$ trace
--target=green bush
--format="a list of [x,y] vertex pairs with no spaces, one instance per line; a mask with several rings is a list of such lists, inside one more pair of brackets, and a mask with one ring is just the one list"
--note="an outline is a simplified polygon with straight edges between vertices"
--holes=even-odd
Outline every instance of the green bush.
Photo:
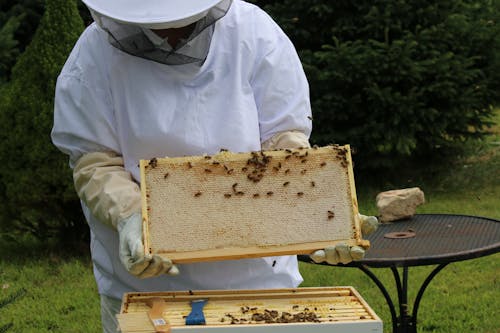
[[55,149],[50,140],[50,133],[53,121],[53,99],[56,79],[70,51],[83,29],[83,24],[78,12],[75,1],[59,0],[47,0],[43,17],[32,41],[13,68],[10,82],[3,86],[0,97],[0,171],[0,227],[3,232],[15,233],[15,231],[29,232],[42,240],[58,234],[64,241],[80,238],[86,229],[81,214],[79,203],[74,191],[66,157]]
[[8,76],[12,65],[15,61],[16,57],[18,56],[19,50],[17,49],[18,43],[14,38],[14,33],[19,26],[20,22],[20,18],[16,17],[10,17],[0,28],[0,85],[7,81]]
[[283,27],[298,49],[310,83],[314,122],[312,141],[320,145],[331,143],[350,143],[357,151],[355,158],[359,169],[400,166],[403,161],[449,152],[467,139],[482,136],[492,114],[492,106],[500,101],[500,28],[499,24],[500,2],[485,0],[470,1],[460,0],[427,1],[379,0],[372,1],[281,0],[277,1],[258,1]]
[[44,6],[44,1],[34,0],[4,0],[0,2],[0,83],[4,82],[9,80],[11,70],[16,61],[17,56],[24,51],[31,40],[40,21]]

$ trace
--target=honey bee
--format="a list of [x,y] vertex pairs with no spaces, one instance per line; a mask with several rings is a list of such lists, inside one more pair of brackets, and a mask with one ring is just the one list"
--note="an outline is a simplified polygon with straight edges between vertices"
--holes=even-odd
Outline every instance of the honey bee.
[[302,192],[298,192],[297,195],[298,196],[300,197],[304,195],[304,193]]
[[284,183],[283,184],[284,187],[288,186],[290,182],[288,181]]
[[196,197],[202,196],[201,195],[202,193],[201,192],[197,192],[193,195]]
[[157,159],[158,158],[153,158],[149,161],[149,165],[153,168],[155,168],[156,167],[158,162]]

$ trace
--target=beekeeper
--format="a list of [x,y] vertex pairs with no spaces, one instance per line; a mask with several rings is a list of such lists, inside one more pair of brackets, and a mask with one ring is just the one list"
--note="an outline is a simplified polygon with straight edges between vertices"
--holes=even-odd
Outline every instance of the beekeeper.
[[[83,212],[91,230],[91,251],[95,276],[101,298],[102,323],[105,332],[116,332],[115,314],[119,312],[122,295],[126,292],[201,289],[276,288],[297,287],[302,280],[295,256],[274,257],[179,265],[174,267],[168,259],[143,254],[138,160],[156,157],[213,154],[223,148],[235,152],[248,152],[262,149],[303,147],[309,145],[308,140],[311,130],[311,114],[307,82],[299,59],[291,42],[273,20],[256,6],[239,0],[147,0],[83,0],[90,10],[95,21],[81,35],[57,80],[52,140],[57,147],[68,155],[73,172],[75,188],[82,201]],[[317,252],[314,257],[317,261],[344,262],[362,258],[363,249],[344,246]]]

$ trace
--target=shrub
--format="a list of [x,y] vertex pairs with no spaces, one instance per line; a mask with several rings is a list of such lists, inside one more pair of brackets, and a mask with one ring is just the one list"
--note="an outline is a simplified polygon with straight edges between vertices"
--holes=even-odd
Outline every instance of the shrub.
[[330,143],[349,143],[357,150],[356,161],[359,169],[379,167],[394,167],[407,158],[442,154],[470,138],[482,136],[493,112],[492,105],[498,103],[500,95],[500,28],[498,23],[500,8],[499,1],[481,0],[471,1],[461,0],[425,1],[381,0],[371,1],[281,0],[277,1],[258,1],[283,27],[298,49],[310,83],[314,122],[312,141],[320,145]]
[[0,81],[8,81],[12,67],[15,63],[18,55],[23,52],[31,40],[40,21],[44,6],[44,1],[34,0],[2,0],[0,4]]
[[73,189],[70,171],[67,165],[67,158],[57,151],[51,143],[50,136],[53,120],[53,99],[56,79],[67,57],[83,28],[83,23],[78,13],[75,1],[59,0],[48,0],[39,26],[32,41],[18,60],[12,71],[11,81],[3,87],[0,97],[0,191],[0,228],[8,232],[20,231],[29,232],[42,239],[59,234],[65,235],[61,239],[68,240],[79,238],[85,229],[78,200]]
[[10,69],[18,54],[19,50],[17,49],[18,43],[14,38],[14,34],[15,30],[19,27],[20,18],[16,17],[11,17],[4,25],[0,27],[0,85],[7,81]]

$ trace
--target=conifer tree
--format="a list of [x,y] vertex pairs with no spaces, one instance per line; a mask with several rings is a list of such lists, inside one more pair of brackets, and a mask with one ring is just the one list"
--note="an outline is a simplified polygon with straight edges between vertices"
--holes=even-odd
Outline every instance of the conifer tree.
[[83,30],[83,23],[74,0],[47,0],[44,13],[33,39],[13,68],[10,82],[2,88],[0,99],[0,228],[12,232],[16,230],[27,231],[42,239],[61,233],[65,234],[65,239],[71,235],[78,235],[84,229],[77,197],[74,193],[71,176],[67,163],[67,158],[52,145],[50,135],[53,122],[53,104],[56,79],[75,42]]

